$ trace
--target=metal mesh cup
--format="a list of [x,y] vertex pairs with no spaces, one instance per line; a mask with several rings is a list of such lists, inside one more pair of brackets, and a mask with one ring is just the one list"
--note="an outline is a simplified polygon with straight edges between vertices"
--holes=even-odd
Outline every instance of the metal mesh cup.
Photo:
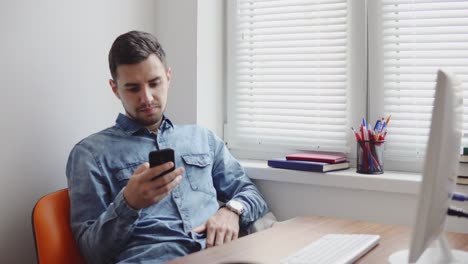
[[384,145],[385,141],[381,140],[382,141],[357,141],[357,157],[356,172],[364,174],[382,174],[384,171],[383,155],[384,151]]

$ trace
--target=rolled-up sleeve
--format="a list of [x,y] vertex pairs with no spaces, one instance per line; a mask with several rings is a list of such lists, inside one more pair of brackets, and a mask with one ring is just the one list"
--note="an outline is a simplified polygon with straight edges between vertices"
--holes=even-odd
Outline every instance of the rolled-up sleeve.
[[224,202],[234,199],[241,202],[244,206],[246,210],[242,215],[240,219],[240,225],[242,229],[247,227],[256,220],[268,212],[268,207],[263,196],[253,182],[249,179],[240,163],[234,158],[226,147],[223,141],[215,135],[211,133],[211,137],[210,141],[213,148],[214,157],[213,172],[213,181],[218,194],[218,199]]

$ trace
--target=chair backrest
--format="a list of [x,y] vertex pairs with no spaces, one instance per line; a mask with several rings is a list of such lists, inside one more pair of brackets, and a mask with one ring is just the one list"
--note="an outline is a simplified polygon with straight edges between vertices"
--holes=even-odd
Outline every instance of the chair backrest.
[[32,222],[36,248],[38,263],[44,264],[55,263],[73,263],[71,264],[85,263],[84,259],[81,255],[77,244],[72,233],[70,225],[70,205],[68,189],[64,189],[50,193],[39,199],[33,210],[32,217]]

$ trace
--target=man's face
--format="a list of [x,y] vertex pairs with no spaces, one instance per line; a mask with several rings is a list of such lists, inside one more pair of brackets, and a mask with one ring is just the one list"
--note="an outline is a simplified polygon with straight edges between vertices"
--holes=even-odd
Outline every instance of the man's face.
[[144,126],[150,126],[161,122],[163,113],[166,107],[168,89],[170,84],[171,72],[171,68],[166,69],[162,63],[155,54],[151,54],[148,58],[141,62],[136,64],[125,64],[117,66],[117,81],[109,80],[110,84],[115,95],[121,100],[127,116]]

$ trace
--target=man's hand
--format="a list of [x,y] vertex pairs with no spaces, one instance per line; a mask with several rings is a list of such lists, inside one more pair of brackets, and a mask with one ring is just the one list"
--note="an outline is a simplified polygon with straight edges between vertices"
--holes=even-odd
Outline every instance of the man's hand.
[[153,178],[168,170],[174,166],[173,162],[168,162],[161,165],[150,168],[147,162],[139,166],[129,180],[124,190],[123,195],[129,206],[137,210],[148,207],[160,201],[174,189],[180,182],[182,178],[181,174],[185,171],[182,167],[178,168],[173,171],[168,173],[161,177]]
[[200,233],[207,232],[206,247],[208,248],[221,245],[229,242],[238,238],[239,230],[239,216],[235,213],[228,209],[223,207],[213,216],[204,224],[197,227],[192,230],[193,232]]

